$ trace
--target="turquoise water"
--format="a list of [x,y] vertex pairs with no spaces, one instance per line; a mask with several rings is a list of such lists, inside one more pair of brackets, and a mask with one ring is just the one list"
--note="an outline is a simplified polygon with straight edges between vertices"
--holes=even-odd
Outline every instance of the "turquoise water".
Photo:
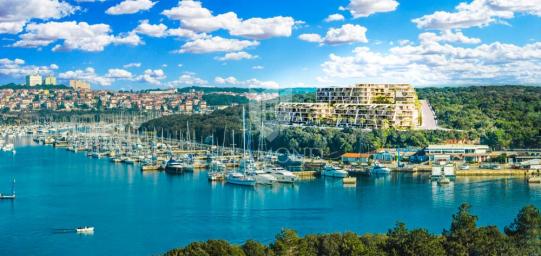
[[[460,203],[469,201],[481,225],[494,224],[501,228],[510,223],[520,208],[529,203],[541,208],[541,186],[529,185],[522,179],[500,178],[460,178],[453,184],[443,187],[431,183],[426,175],[401,174],[384,177],[359,177],[357,186],[345,188],[339,180],[325,178],[301,182],[295,185],[279,185],[273,188],[264,187],[250,188],[208,183],[204,172],[174,176],[163,173],[141,173],[137,166],[110,163],[107,159],[90,159],[83,155],[39,145],[17,146],[17,154],[0,153],[0,191],[9,193],[12,176],[17,180],[17,199],[13,201],[0,201],[0,255],[129,255],[144,255],[157,254],[196,240],[225,239],[239,243],[251,238],[267,243],[284,227],[296,229],[302,234],[342,231],[369,232],[385,232],[398,221],[406,222],[409,227],[424,227],[438,233],[449,226],[450,218]],[[96,230],[94,235],[78,235],[74,233],[60,233],[57,229],[67,229],[91,224]]]

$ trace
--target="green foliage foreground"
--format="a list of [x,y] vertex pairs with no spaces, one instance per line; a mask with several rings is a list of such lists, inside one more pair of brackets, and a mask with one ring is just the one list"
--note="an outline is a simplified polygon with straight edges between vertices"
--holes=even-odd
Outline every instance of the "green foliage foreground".
[[282,230],[276,237],[275,241],[268,246],[252,240],[248,240],[242,245],[234,245],[222,240],[210,240],[206,242],[194,242],[185,247],[171,250],[164,255],[171,256],[182,256],[186,255],[209,256],[237,255],[241,256],[278,255],[298,256],[303,255],[334,255],[338,256],[357,255],[427,256],[452,255],[541,255],[541,214],[538,208],[531,205],[522,208],[513,222],[501,233],[495,226],[477,227],[477,217],[469,212],[470,206],[464,203],[452,217],[450,229],[445,231],[440,235],[431,234],[425,229],[417,229],[409,230],[404,223],[399,223],[385,234],[375,235],[370,234],[358,235],[353,232],[310,235],[299,237],[295,231],[287,229]]

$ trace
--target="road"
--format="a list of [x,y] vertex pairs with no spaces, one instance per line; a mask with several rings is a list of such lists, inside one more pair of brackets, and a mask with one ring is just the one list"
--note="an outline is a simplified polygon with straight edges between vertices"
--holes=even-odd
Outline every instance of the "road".
[[428,101],[424,100],[421,100],[422,123],[420,129],[427,130],[433,130],[440,129],[437,124],[436,116],[435,115]]

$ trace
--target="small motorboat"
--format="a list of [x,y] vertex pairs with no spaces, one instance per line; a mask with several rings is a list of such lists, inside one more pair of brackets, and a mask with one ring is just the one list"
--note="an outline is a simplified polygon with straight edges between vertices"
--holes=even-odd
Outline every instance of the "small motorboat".
[[343,170],[340,168],[330,165],[325,165],[323,169],[322,174],[323,176],[339,178],[344,178],[348,176],[348,172]]
[[376,163],[371,167],[369,171],[371,175],[378,174],[388,174],[392,171],[389,168],[385,167],[382,165],[378,163]]
[[80,227],[76,228],[76,232],[79,233],[85,233],[83,234],[93,233],[94,231],[94,227],[88,226],[83,226],[85,227]]
[[438,184],[441,185],[445,185],[450,183],[451,182],[449,178],[443,175],[439,177],[437,181]]

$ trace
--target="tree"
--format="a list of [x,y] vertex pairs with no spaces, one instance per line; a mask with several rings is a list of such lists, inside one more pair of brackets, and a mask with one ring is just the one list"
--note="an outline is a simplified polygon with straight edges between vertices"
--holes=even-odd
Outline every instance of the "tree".
[[541,255],[541,215],[540,210],[532,205],[525,206],[527,207],[522,208],[513,222],[510,226],[505,227],[504,231],[517,246],[523,250],[528,254],[533,255]]
[[295,231],[290,229],[284,229],[276,236],[276,240],[270,247],[276,255],[281,256],[286,256],[297,255],[297,248],[299,244],[300,239]]
[[466,204],[463,204],[459,206],[458,213],[452,215],[452,219],[451,226],[450,230],[444,230],[443,235],[445,239],[444,245],[448,254],[451,255],[469,255],[469,253],[473,248],[475,237],[477,230],[476,224],[477,220],[477,216],[472,215],[469,213],[470,205]]
[[407,255],[415,256],[419,255],[420,256],[424,255],[428,256],[445,255],[445,251],[443,247],[441,239],[428,233],[428,231],[424,229],[416,229],[409,232],[404,223],[398,223],[393,230],[389,230],[387,234],[388,238],[386,246],[386,250],[389,255],[400,256],[409,256]]
[[270,255],[272,252],[264,245],[254,240],[248,240],[242,245],[242,249],[245,255],[248,256],[263,256]]

